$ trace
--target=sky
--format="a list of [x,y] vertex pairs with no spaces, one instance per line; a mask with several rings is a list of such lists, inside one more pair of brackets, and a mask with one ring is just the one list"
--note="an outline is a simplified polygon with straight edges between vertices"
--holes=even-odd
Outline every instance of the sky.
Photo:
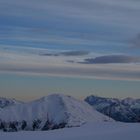
[[108,97],[115,97],[122,98],[127,97],[140,98],[140,27],[139,29],[140,21],[140,0],[58,0],[0,0],[0,96],[4,97],[21,99],[22,100],[30,100],[34,98],[38,98],[53,93],[59,93],[68,94],[79,98],[83,98],[91,94]]

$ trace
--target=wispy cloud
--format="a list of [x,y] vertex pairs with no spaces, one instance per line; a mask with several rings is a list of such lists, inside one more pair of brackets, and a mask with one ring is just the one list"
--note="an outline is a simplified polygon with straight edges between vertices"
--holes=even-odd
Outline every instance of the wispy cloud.
[[47,53],[39,54],[42,56],[82,56],[87,55],[90,53],[87,51],[63,51],[65,52],[51,53]]
[[78,63],[89,64],[103,64],[118,63],[135,63],[139,62],[140,64],[140,57],[131,56],[121,55],[109,55],[107,56],[101,56],[94,58],[90,58],[86,59],[82,62],[78,62]]
[[135,38],[131,40],[131,42],[132,46],[130,47],[139,48],[140,48],[140,33],[138,34],[137,34]]

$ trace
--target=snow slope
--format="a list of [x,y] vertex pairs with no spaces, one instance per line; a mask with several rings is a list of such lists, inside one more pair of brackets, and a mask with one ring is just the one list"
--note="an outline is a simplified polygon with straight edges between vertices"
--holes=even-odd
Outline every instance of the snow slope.
[[106,122],[104,123],[92,123],[84,125],[80,127],[66,128],[57,130],[49,131],[38,131],[34,132],[28,131],[24,131],[13,133],[8,133],[0,132],[0,139],[5,140],[46,140],[139,140],[140,136],[140,125],[136,123],[131,124],[133,123],[126,124],[128,123],[110,122]]
[[[62,127],[66,127],[79,126],[85,123],[90,122],[97,122],[110,121],[110,118],[100,113],[95,110],[89,105],[86,102],[75,99],[73,97],[61,95],[59,94],[54,94],[31,102],[22,104],[15,105],[4,109],[5,110],[0,111],[0,121],[6,123],[6,128],[10,128],[11,132],[11,129],[20,130],[22,125],[22,121],[26,122],[26,130],[34,130],[32,129],[42,130],[43,128],[47,130],[49,129],[58,128],[60,127],[59,124]],[[12,125],[9,124],[13,123],[12,124]]]

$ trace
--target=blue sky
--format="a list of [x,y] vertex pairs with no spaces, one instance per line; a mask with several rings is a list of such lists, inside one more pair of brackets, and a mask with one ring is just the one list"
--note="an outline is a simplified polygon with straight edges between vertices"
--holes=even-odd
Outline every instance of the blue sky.
[[[140,1],[136,0],[74,0],[26,0],[1,0],[0,3],[0,81],[1,85],[0,92],[1,96],[11,97],[15,97],[23,99],[34,98],[56,92],[62,92],[66,94],[70,94],[80,98],[93,93],[98,95],[116,97],[125,97],[129,96],[134,97],[140,97],[139,93],[140,75],[140,17]],[[38,94],[38,88],[39,88],[41,84],[44,85]],[[28,84],[23,85],[23,76]],[[10,94],[6,83],[11,85],[10,90]],[[38,82],[38,85],[34,80],[30,77],[34,77]],[[22,93],[25,88],[28,94]],[[8,82],[9,79],[13,80],[12,84]],[[78,82],[72,85],[74,79]],[[123,89],[119,83],[118,82],[122,83]],[[100,90],[97,89],[95,88],[100,86]],[[58,84],[59,79],[62,84]],[[84,90],[83,89],[83,83],[85,83]],[[16,81],[15,79],[18,79],[18,85]],[[90,88],[92,84],[94,88]],[[103,88],[105,84],[107,88]],[[34,86],[35,90],[31,90]],[[133,93],[129,92],[133,89]],[[61,80],[62,77],[66,80]],[[53,81],[51,84],[50,79]]]

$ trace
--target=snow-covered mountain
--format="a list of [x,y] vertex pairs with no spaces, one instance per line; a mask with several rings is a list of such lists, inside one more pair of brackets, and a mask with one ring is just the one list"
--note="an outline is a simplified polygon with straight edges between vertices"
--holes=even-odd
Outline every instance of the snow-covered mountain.
[[14,99],[2,98],[1,96],[0,101],[0,107],[1,109],[7,107],[21,103],[23,103]]
[[106,115],[107,115],[117,121],[128,122],[140,122],[140,99],[138,99],[128,98],[124,99],[108,98],[100,97],[92,95],[88,97],[84,100],[91,105],[98,111]]
[[72,97],[58,94],[54,94],[28,103],[20,104],[5,108],[4,110],[0,111],[0,122],[1,120],[0,128],[6,131],[28,130],[45,130],[61,128],[66,127],[80,126],[81,125],[88,122],[97,122],[110,121],[112,120],[108,117],[100,113],[95,110],[88,104],[86,102],[75,99]]

